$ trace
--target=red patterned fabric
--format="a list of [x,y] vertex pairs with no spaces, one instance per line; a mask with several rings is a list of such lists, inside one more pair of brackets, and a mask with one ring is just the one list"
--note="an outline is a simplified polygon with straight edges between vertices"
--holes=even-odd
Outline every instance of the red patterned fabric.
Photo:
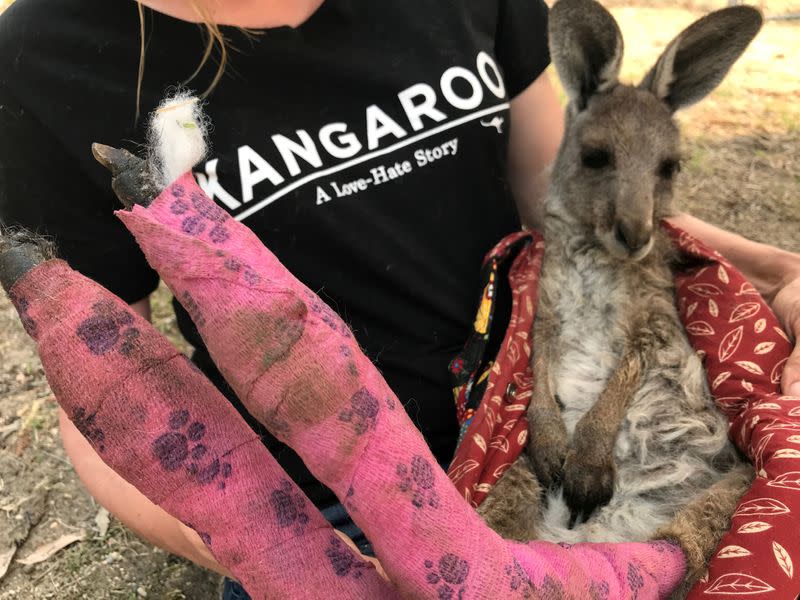
[[[530,365],[531,355],[531,333],[538,296],[538,281],[544,246],[541,234],[523,230],[501,240],[486,257],[484,264],[494,267],[489,274],[474,328],[484,341],[488,338],[488,326],[493,313],[496,285],[497,261],[522,241],[526,242],[514,259],[508,275],[512,296],[512,305],[510,321],[496,361],[488,368],[488,380],[480,402],[475,409],[469,407],[469,396],[476,379],[481,380],[487,375],[479,370],[462,385],[454,389],[459,422],[467,427],[448,471],[448,476],[465,498],[476,507],[482,502],[493,485],[518,457],[527,442],[528,430],[526,412],[532,394],[533,382]],[[457,373],[463,368],[461,355],[451,363],[451,372]]]
[[[800,398],[780,395],[780,377],[792,345],[772,311],[749,282],[723,257],[680,230],[667,224],[663,225],[681,251],[698,260],[675,277],[678,308],[692,345],[703,358],[711,390],[720,409],[730,418],[731,438],[755,465],[757,477],[735,512],[730,529],[713,555],[706,575],[689,594],[691,600],[744,596],[767,600],[796,599],[800,590],[800,573],[795,572],[793,557],[800,556]],[[497,360],[492,366],[485,391],[454,458],[448,475],[464,496],[476,507],[521,452],[528,435],[525,415],[532,391],[530,332],[537,299],[536,289],[544,246],[537,234],[527,233],[533,242],[521,250],[514,262],[509,277],[513,294],[512,318]]]

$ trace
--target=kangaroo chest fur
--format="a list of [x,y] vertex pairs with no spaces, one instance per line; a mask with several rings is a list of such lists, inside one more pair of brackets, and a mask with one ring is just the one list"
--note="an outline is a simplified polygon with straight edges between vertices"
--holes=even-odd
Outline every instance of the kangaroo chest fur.
[[[556,318],[555,351],[549,369],[569,437],[573,437],[577,423],[597,401],[621,360],[632,335],[648,337],[653,350],[639,384],[632,397],[614,445],[614,461],[617,468],[616,486],[610,503],[594,512],[588,520],[568,529],[569,512],[559,490],[549,492],[539,532],[541,539],[571,542],[645,540],[674,517],[675,512],[733,468],[738,459],[727,437],[727,421],[714,405],[707,388],[701,362],[691,348],[679,322],[674,303],[670,272],[665,264],[620,269],[601,249],[570,240],[547,247],[540,284],[540,300]],[[633,333],[632,320],[650,325]]]
[[570,264],[560,263],[564,267],[548,269],[551,279],[548,283],[554,293],[548,295],[555,300],[555,310],[561,322],[558,338],[558,354],[553,369],[557,398],[563,404],[562,414],[568,433],[572,435],[577,423],[596,401],[621,357],[624,347],[624,333],[619,326],[624,319],[623,309],[629,292],[624,281],[617,281],[611,269],[599,267],[592,252],[571,257]]

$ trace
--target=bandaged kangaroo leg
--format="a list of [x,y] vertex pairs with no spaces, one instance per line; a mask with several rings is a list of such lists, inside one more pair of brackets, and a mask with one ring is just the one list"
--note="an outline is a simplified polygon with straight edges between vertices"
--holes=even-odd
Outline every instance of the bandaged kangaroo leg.
[[394,590],[378,576],[373,567],[348,549],[301,491],[291,481],[233,407],[193,365],[150,325],[105,289],[70,269],[64,261],[53,259],[52,249],[40,240],[20,233],[0,236],[0,281],[17,309],[27,332],[36,340],[46,375],[56,398],[82,434],[109,466],[162,508],[198,532],[217,560],[232,571],[254,598],[393,598]]
[[252,414],[299,453],[313,474],[335,492],[373,544],[384,568],[403,593],[414,598],[467,598],[530,597],[538,591],[547,597],[650,598],[667,596],[683,575],[683,556],[678,547],[669,543],[565,546],[543,543],[521,544],[505,541],[488,528],[451,484],[391,390],[359,348],[345,323],[313,293],[292,276],[245,226],[236,222],[205,196],[188,173],[169,187],[146,208],[139,205],[117,214],[136,237],[152,266],[156,268],[192,317],[218,367]]

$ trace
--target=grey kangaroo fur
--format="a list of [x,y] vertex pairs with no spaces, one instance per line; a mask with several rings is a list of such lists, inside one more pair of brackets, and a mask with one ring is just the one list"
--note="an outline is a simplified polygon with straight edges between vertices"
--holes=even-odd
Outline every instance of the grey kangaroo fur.
[[728,525],[736,504],[753,479],[753,468],[740,458],[728,437],[727,419],[714,406],[699,357],[690,347],[675,306],[672,269],[677,258],[658,223],[672,213],[673,181],[679,169],[680,137],[672,113],[703,98],[716,87],[759,30],[762,20],[759,11],[742,5],[717,11],[695,22],[674,39],[638,86],[620,84],[618,78],[623,51],[621,33],[611,14],[593,0],[559,0],[551,10],[549,32],[551,54],[567,94],[566,133],[554,165],[544,221],[545,251],[534,330],[534,393],[528,413],[530,434],[527,452],[503,476],[478,511],[490,526],[509,539],[567,541],[640,541],[659,537],[679,542],[687,557],[689,571],[680,596],[699,577]]

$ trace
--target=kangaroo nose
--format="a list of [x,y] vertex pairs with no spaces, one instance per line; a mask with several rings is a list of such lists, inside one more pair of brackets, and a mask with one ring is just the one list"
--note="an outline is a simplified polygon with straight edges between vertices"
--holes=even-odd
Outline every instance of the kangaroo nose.
[[633,253],[645,247],[650,241],[652,233],[652,229],[642,226],[632,226],[628,225],[623,222],[618,222],[615,226],[615,236],[618,242],[628,249]]

